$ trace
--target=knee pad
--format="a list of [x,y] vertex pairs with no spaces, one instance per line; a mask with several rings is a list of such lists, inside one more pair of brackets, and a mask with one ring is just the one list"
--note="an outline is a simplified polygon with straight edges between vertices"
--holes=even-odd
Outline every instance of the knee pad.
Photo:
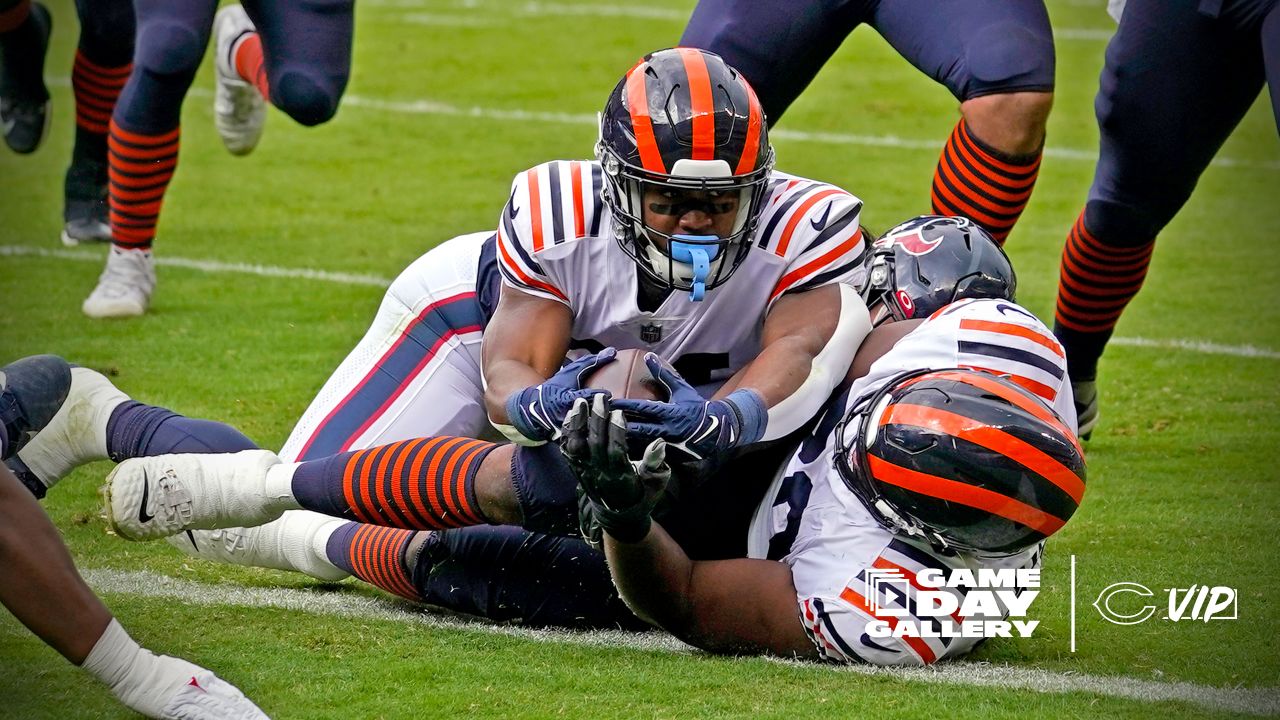
[[1052,41],[1015,22],[997,22],[982,28],[971,38],[966,47],[966,63],[970,76],[967,89],[963,95],[965,99],[996,93],[1029,90],[1051,91],[1054,86],[1055,55]]
[[152,20],[138,27],[137,50],[135,57],[135,71],[143,71],[155,76],[193,78],[201,62],[208,39],[207,34],[189,26],[170,20]]
[[341,90],[331,87],[326,83],[317,82],[312,76],[296,71],[285,71],[275,78],[269,79],[273,104],[304,126],[313,126],[321,124],[331,119],[336,112]]

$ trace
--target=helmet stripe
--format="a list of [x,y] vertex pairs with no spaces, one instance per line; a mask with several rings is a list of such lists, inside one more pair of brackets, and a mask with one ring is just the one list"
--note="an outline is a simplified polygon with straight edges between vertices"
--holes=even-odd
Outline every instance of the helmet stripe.
[[738,80],[746,93],[748,100],[748,122],[747,133],[743,153],[734,171],[734,175],[743,175],[751,172],[756,165],[763,123],[763,113],[758,99],[754,91],[742,76],[738,74]]
[[868,455],[869,468],[873,476],[880,481],[923,495],[983,510],[1034,530],[1047,537],[1062,527],[1066,521],[1005,495],[964,483],[919,472],[893,464],[874,455]]
[[968,371],[958,369],[934,372],[918,376],[903,383],[896,389],[901,389],[927,379],[952,380],[965,383],[996,395],[1054,427],[1068,439],[1083,457],[1084,453],[1076,438],[1075,432],[1065,426],[1060,418],[1041,402],[1014,389],[999,381],[994,374],[982,371]]
[[692,160],[715,160],[715,116],[716,112],[711,84],[705,57],[702,51],[692,48],[678,48],[687,75],[690,96],[692,123]]
[[974,419],[939,409],[904,402],[893,404],[881,419],[880,425],[893,424],[907,425],[935,430],[973,443],[1013,460],[1052,483],[1069,496],[1079,506],[1085,490],[1085,484],[1077,474],[1056,459],[1030,444],[996,427],[975,423]]
[[643,63],[634,67],[627,77],[626,90],[628,111],[631,119],[642,167],[648,171],[665,174],[667,171],[658,147],[651,120],[645,83],[645,69],[648,63]]

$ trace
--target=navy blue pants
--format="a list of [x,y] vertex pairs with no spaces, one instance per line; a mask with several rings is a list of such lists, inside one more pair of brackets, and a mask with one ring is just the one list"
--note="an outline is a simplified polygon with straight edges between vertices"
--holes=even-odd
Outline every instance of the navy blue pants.
[[1264,82],[1269,83],[1273,109],[1280,129],[1280,11],[1277,0],[1128,0],[1118,30],[1108,45],[1095,106],[1100,132],[1100,156],[1085,212],[1085,225],[1102,243],[1119,247],[1149,243],[1168,224],[1189,198],[1200,176],[1262,90]]
[[757,92],[770,123],[777,121],[856,26],[865,23],[876,29],[911,64],[946,87],[961,101],[990,94],[1053,90],[1055,57],[1049,20],[1043,0],[711,0],[700,0],[679,44],[714,51],[742,73]]
[[[354,0],[309,0],[305,2],[275,2],[271,0],[245,0],[244,6],[260,33],[273,104],[302,124],[315,125],[331,118],[345,89],[350,71]],[[149,134],[167,132],[177,127],[181,106],[209,42],[217,0],[134,0],[137,34],[133,76],[122,92],[114,118],[130,131]]]

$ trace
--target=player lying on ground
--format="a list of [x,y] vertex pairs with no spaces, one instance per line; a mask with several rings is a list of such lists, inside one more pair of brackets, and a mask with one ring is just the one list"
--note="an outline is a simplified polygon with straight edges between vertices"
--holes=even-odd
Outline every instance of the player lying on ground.
[[[178,658],[154,654],[134,641],[80,577],[62,540],[42,509],[7,467],[0,467],[0,602],[39,637],[72,662],[108,685],[121,702],[147,717],[196,720],[252,720],[266,716],[236,688],[205,669]],[[25,445],[31,431],[43,427],[57,412],[71,385],[71,372],[64,360],[51,356],[38,356],[18,361],[0,370],[0,456],[7,460]]]
[[[319,576],[342,576],[338,565],[383,588],[417,599],[499,619],[521,619],[534,624],[600,625],[636,623],[616,601],[601,559],[577,540],[490,527],[418,533],[324,519],[325,527],[308,526],[304,515],[273,523],[269,539],[260,534],[195,532],[207,554],[242,563],[299,570]],[[896,316],[928,315],[954,296],[919,283],[921,278],[968,293],[1010,294],[1014,284],[1012,269],[991,240],[960,221],[923,217],[887,234],[868,263],[878,286],[870,300],[879,310],[892,309]],[[110,453],[115,458],[174,451],[232,451],[252,446],[247,439],[225,426],[204,425],[161,409],[128,402],[127,398],[89,371],[77,370],[79,379],[93,379],[107,399],[94,401],[98,419],[90,433],[101,449],[81,447],[59,426],[61,417],[88,416],[86,412],[67,412],[47,428],[50,444],[23,456],[43,481],[57,476],[53,456],[66,468],[74,464],[64,459],[78,454],[84,460]],[[367,486],[372,497],[432,498],[435,480],[426,476],[431,464],[396,460],[390,453],[419,453],[433,443],[463,447],[461,439],[439,438],[340,456],[338,460],[360,457],[361,481],[380,473],[397,477],[378,477],[377,487]],[[491,448],[483,460],[510,487],[516,482],[508,471],[545,468],[560,488],[535,488],[542,500],[560,498],[534,507],[543,521],[556,516],[562,527],[573,525],[573,477],[555,465],[559,454],[545,448]],[[694,534],[693,542],[709,542],[694,553],[726,557],[745,554],[745,522],[740,528],[724,530],[722,537]],[[741,502],[747,482],[732,477],[720,488],[719,507],[754,509],[754,501]],[[130,508],[137,518],[163,511],[158,488],[147,508]],[[357,467],[336,463],[330,467],[331,479]],[[697,512],[689,525],[713,525],[705,512]],[[877,296],[886,292],[899,300],[888,306]],[[183,489],[171,486],[163,491],[180,499]],[[206,442],[197,439],[216,431],[225,435]],[[446,461],[436,466],[441,472],[460,465]],[[453,496],[439,491],[434,495],[451,503]],[[971,363],[984,360],[980,354],[965,358]],[[898,304],[914,296],[910,309]],[[398,518],[404,506],[385,517]],[[318,463],[303,463],[320,472]],[[90,393],[72,392],[78,399]],[[956,364],[959,355],[944,364]]]

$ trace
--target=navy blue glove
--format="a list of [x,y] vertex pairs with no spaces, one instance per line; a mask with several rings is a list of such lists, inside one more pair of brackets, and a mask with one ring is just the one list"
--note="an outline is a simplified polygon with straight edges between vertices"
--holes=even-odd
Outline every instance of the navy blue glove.
[[615,348],[607,348],[597,354],[584,356],[564,366],[554,375],[542,383],[513,393],[507,400],[505,406],[510,424],[524,437],[537,443],[559,438],[563,421],[577,398],[585,398],[601,392],[607,397],[609,393],[596,389],[584,389],[582,384],[585,378],[598,368],[613,361],[616,355]]
[[611,407],[624,411],[627,417],[629,434],[650,439],[660,438],[698,460],[716,456],[736,447],[754,443],[763,436],[767,419],[767,408],[759,395],[750,390],[740,389],[720,400],[708,401],[691,385],[653,353],[648,353],[644,359],[651,373],[669,391],[669,401],[663,402],[628,399],[612,400]]

